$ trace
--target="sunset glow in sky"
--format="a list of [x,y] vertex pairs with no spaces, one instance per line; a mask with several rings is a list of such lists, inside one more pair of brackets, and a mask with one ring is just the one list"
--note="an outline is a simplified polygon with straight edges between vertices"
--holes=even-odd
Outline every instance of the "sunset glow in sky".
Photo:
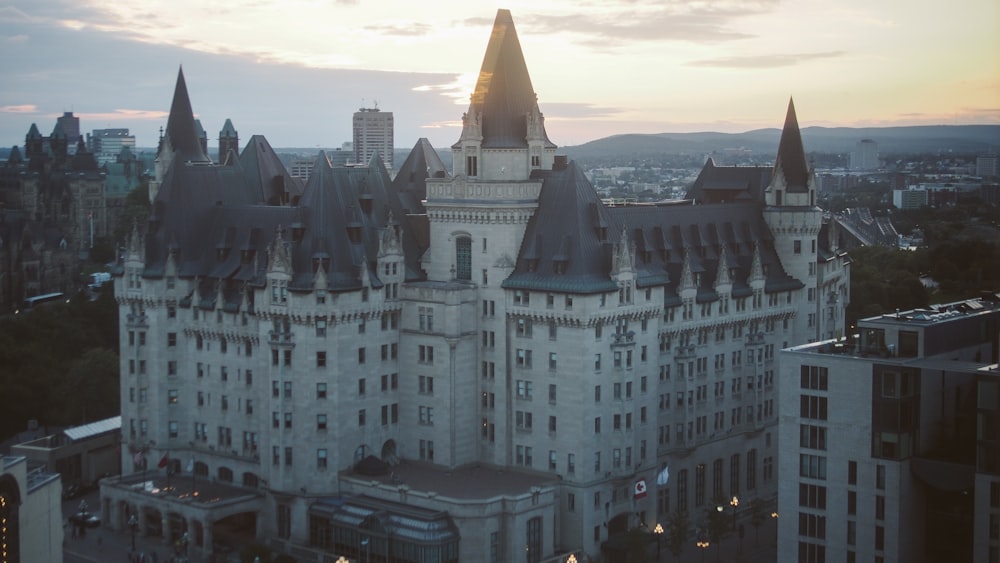
[[411,147],[423,136],[440,148],[457,141],[461,114],[465,111],[498,7],[511,10],[550,138],[559,145],[574,145],[613,134],[706,131],[736,132],[781,125],[789,96],[794,96],[800,125],[857,126],[1000,123],[1000,2],[989,0],[931,2],[924,0],[815,0],[509,1],[502,4],[463,1],[269,0],[189,0],[130,2],[0,0],[0,145],[21,145],[32,122],[47,136],[64,110],[80,116],[82,130],[128,126],[141,146],[155,146],[159,128],[165,124],[178,66],[183,65],[194,110],[213,140],[227,117],[231,118],[243,141],[261,133],[276,147],[336,147],[351,138],[351,115],[358,107],[375,105],[394,114],[396,147]]

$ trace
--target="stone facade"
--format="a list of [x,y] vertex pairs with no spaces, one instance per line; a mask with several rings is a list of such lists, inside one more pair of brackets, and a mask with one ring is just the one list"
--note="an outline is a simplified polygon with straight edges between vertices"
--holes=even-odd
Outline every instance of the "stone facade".
[[[181,75],[163,145],[175,152],[160,157],[150,226],[134,232],[114,284],[121,312],[123,467],[142,477],[156,458],[251,494],[241,509],[255,517],[251,532],[305,558],[333,553],[359,558],[363,548],[413,561],[429,545],[446,560],[506,561],[527,550],[529,562],[611,554],[623,533],[685,509],[696,526],[723,496],[773,503],[777,492],[777,349],[842,333],[849,265],[813,200],[815,180],[806,166],[792,107],[773,181],[736,204],[711,201],[711,174],[686,204],[605,209],[578,167],[560,158],[546,135],[509,12],[500,11],[449,175],[420,165],[422,189],[409,184],[403,171],[390,183],[381,164],[337,170],[322,153],[297,205],[266,205],[226,168],[175,155],[198,150],[183,133],[192,117]],[[122,502],[180,511],[189,525],[207,531],[237,510],[189,507],[116,489],[107,492]],[[397,532],[397,516],[411,513],[446,530],[433,542]],[[387,466],[386,474],[372,478],[361,470],[369,462]],[[423,194],[402,207],[403,191]],[[671,477],[664,487],[655,484],[666,467]],[[499,87],[488,78],[506,76]]]

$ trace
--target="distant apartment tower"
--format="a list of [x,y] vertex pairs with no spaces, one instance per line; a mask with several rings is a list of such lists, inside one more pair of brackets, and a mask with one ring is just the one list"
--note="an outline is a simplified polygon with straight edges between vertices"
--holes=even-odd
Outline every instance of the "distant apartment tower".
[[354,162],[366,165],[374,153],[378,151],[388,170],[393,170],[394,127],[393,122],[393,113],[381,111],[377,107],[371,108],[361,108],[353,115],[353,132]]
[[929,204],[929,192],[925,189],[912,189],[893,190],[893,206],[898,209],[916,209]]
[[128,128],[115,128],[111,129],[96,129],[88,136],[87,144],[94,155],[99,165],[104,165],[116,161],[123,148],[128,147],[131,152],[135,153],[136,141],[135,136],[130,134]]
[[983,155],[977,156],[976,163],[976,175],[983,178],[1000,176],[1000,156],[993,154],[995,155]]
[[884,562],[997,561],[1000,553],[1000,450],[996,437],[1000,425],[1000,373],[997,369],[1000,302],[995,294],[983,298],[904,312],[896,312],[860,320],[855,338],[813,343],[782,350],[780,360],[779,450],[780,454],[778,561],[880,561]]
[[856,170],[875,170],[879,168],[878,146],[876,142],[870,139],[863,139],[857,143],[855,149],[851,154],[851,169]]

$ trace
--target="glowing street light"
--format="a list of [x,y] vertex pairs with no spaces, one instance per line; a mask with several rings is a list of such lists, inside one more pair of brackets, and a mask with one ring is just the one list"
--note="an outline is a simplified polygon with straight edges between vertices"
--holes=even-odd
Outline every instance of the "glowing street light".
[[661,551],[661,541],[662,535],[664,532],[663,524],[657,523],[653,531],[656,536],[657,552],[657,561],[661,560],[660,559]]

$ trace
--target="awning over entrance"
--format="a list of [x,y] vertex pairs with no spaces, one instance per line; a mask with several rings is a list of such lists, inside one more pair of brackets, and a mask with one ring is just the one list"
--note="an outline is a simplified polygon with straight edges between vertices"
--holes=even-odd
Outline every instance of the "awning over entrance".
[[419,544],[430,544],[441,545],[459,541],[459,535],[457,527],[447,512],[432,510],[378,499],[361,495],[348,498],[341,497],[325,498],[314,503],[310,509],[310,515],[327,518],[333,526],[339,526],[361,530],[367,530],[393,537],[397,540]]

